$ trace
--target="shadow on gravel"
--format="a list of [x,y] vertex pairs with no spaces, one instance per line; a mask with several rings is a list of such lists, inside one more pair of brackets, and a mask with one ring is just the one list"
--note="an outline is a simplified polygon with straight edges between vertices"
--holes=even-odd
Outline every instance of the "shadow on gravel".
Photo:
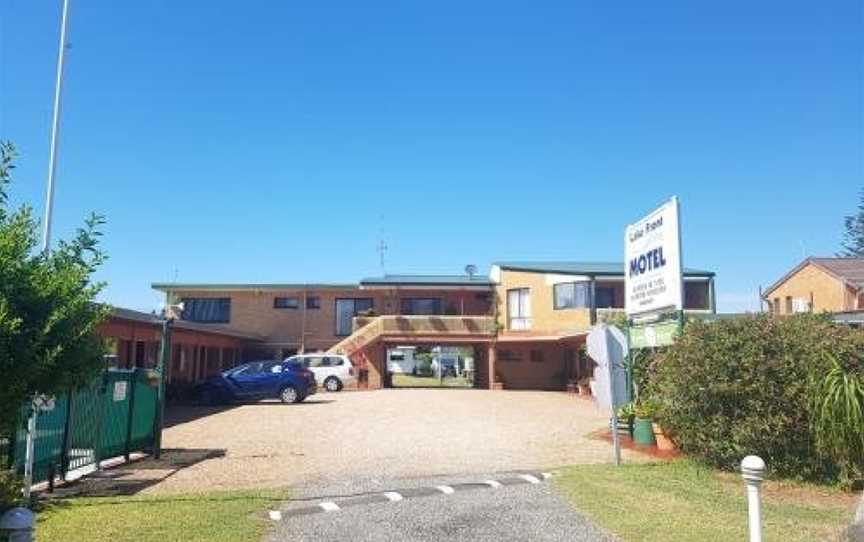
[[205,461],[224,457],[227,452],[223,449],[164,449],[159,460],[149,456],[90,474],[55,489],[54,493],[44,493],[39,496],[47,502],[73,497],[102,497],[135,495],[148,488],[158,484],[184,469]]

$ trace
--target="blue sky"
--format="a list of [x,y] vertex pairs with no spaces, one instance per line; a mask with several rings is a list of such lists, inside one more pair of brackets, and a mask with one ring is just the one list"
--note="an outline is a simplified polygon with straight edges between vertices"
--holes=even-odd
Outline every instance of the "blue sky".
[[[858,0],[819,2],[450,2],[118,2],[73,0],[56,199],[56,234],[69,235],[91,209],[108,215],[105,246],[111,257],[99,276],[109,283],[104,298],[117,305],[150,310],[161,300],[148,286],[152,281],[241,282],[352,281],[380,271],[376,243],[385,238],[387,272],[459,273],[470,262],[485,270],[495,260],[544,259],[623,260],[623,228],[672,194],[681,198],[685,265],[716,270],[720,310],[756,308],[757,287],[771,283],[806,254],[831,256],[840,246],[843,215],[852,212],[864,180],[862,94],[862,7]],[[12,198],[42,209],[61,1],[0,0],[0,138],[15,141],[21,153]]]

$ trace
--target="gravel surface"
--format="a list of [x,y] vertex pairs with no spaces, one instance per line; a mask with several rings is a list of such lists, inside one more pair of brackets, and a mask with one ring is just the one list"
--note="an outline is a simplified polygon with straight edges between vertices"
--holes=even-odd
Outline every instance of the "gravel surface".
[[[266,402],[221,409],[189,407],[169,409],[163,445],[168,448],[206,451],[214,457],[177,470],[163,481],[146,489],[147,494],[225,489],[279,487],[322,487],[339,483],[412,478],[423,476],[492,472],[540,470],[567,464],[609,462],[612,454],[609,444],[585,436],[604,426],[607,418],[590,403],[562,393],[505,391],[408,389],[319,394],[297,406]],[[625,450],[626,456],[639,457]]]
[[381,502],[348,506],[337,511],[298,516],[288,516],[292,508],[320,501],[322,496],[338,503],[346,503],[344,495],[359,495],[354,499],[361,499],[366,491],[396,490],[410,496],[411,489],[419,490],[436,485],[450,485],[494,479],[505,480],[509,473],[467,477],[442,477],[409,482],[404,480],[357,485],[350,489],[342,485],[321,488],[316,492],[309,492],[282,508],[283,519],[274,523],[267,541],[272,542],[307,541],[457,541],[523,541],[554,542],[610,541],[615,540],[578,513],[554,491],[549,483],[509,485],[496,488],[480,487],[455,492],[449,495],[441,493],[407,498],[400,502]]

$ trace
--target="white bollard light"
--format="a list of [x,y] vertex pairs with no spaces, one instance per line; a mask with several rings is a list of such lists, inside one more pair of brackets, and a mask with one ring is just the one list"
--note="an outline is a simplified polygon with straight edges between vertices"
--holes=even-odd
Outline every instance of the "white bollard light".
[[748,506],[750,542],[762,542],[761,511],[761,504],[760,487],[763,480],[766,466],[764,461],[760,457],[751,455],[744,458],[741,463],[741,472],[746,484]]
[[17,507],[9,510],[0,517],[0,535],[7,535],[9,542],[32,542],[33,538],[33,527],[35,519],[35,514],[29,509]]

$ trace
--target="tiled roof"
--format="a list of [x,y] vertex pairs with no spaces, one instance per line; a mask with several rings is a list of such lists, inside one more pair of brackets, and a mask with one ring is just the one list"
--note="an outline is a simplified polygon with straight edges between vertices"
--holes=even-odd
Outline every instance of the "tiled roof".
[[490,286],[494,285],[493,281],[487,276],[477,275],[470,276],[466,275],[418,275],[388,274],[381,277],[371,277],[365,278],[360,281],[361,285],[426,286]]
[[[618,275],[623,276],[625,272],[625,266],[623,262],[601,262],[579,261],[509,261],[496,263],[500,268],[508,270],[554,273],[588,275]],[[708,277],[715,276],[714,272],[689,268],[684,268],[684,275],[694,277]]]
[[821,269],[840,280],[857,288],[864,288],[864,258],[836,258],[808,257],[787,273],[780,279],[767,288],[762,294],[765,299],[778,287],[803,268],[811,264]]
[[[244,339],[257,340],[261,340],[262,337],[252,334],[238,331],[216,324],[208,324],[176,319],[173,324],[175,329],[182,329],[227,336]],[[161,317],[154,314],[118,307],[112,307],[111,317],[115,318],[143,323],[156,326],[161,326],[163,321]]]
[[836,276],[858,287],[864,286],[864,258],[811,258],[810,260],[815,264],[824,268]]

